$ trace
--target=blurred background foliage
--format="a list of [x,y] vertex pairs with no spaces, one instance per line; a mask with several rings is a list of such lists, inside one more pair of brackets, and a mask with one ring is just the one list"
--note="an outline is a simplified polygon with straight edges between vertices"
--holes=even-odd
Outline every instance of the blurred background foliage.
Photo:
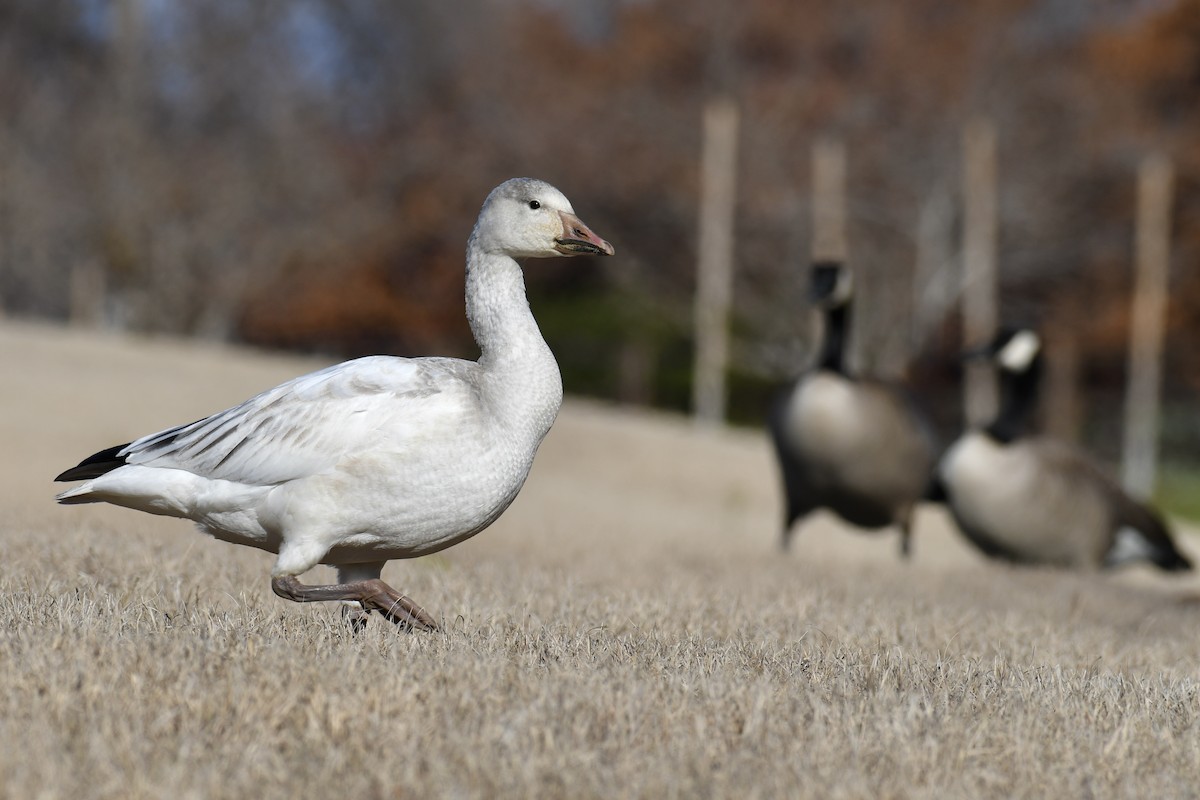
[[1129,311],[1136,165],[1150,150],[1168,153],[1177,168],[1172,289],[1166,369],[1165,456],[1180,463],[1199,460],[1200,282],[1200,0],[925,0],[828,3],[788,0],[460,0],[454,3],[399,3],[387,0],[4,0],[0,5],[0,307],[6,313],[133,331],[185,335],[348,356],[370,353],[474,355],[462,308],[462,252],[477,208],[490,187],[513,175],[541,176],[565,190],[584,219],[618,248],[611,261],[536,263],[527,272],[532,305],[561,363],[568,392],[684,410],[689,400],[701,109],[707,98],[728,93],[742,110],[730,414],[736,422],[758,422],[771,387],[804,367],[813,326],[803,298],[809,248],[811,146],[821,136],[844,140],[849,156],[850,261],[858,276],[857,364],[886,375],[908,374],[947,430],[958,424],[956,367],[962,129],[981,115],[995,124],[999,140],[1001,316],[1078,342],[1084,394],[1076,429],[1109,458],[1116,455]]

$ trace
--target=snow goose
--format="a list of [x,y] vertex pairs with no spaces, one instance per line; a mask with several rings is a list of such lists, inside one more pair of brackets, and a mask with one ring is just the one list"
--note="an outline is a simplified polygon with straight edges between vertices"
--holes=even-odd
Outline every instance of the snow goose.
[[[481,531],[499,517],[520,491],[540,443],[555,419],[563,397],[560,370],[530,311],[518,258],[613,254],[613,247],[583,224],[562,192],[542,181],[518,177],[496,187],[485,201],[468,242],[466,262],[466,315],[482,355],[476,362],[447,358],[365,357],[293,379],[220,413],[98,452],[55,478],[59,481],[87,481],[56,496],[64,504],[105,502],[146,512],[189,519],[214,538],[278,553],[271,575],[274,593],[291,601],[345,601],[358,604],[358,623],[372,609],[405,628],[436,630],[437,624],[423,609],[379,578],[386,560],[434,554]],[[303,585],[297,577],[320,563],[337,567],[338,584]]]
[[986,555],[1008,561],[1088,569],[1116,566],[1129,561],[1146,560],[1167,571],[1191,570],[1191,563],[1176,547],[1163,520],[1152,508],[1131,498],[1082,451],[1050,438],[1027,435],[1028,422],[1036,403],[1042,364],[1040,337],[1030,329],[1004,329],[991,342],[967,355],[992,359],[999,370],[1002,399],[998,416],[983,429],[966,432],[948,449],[938,468],[939,488],[963,534]]
[[934,461],[934,447],[930,429],[901,386],[853,375],[845,366],[844,349],[852,303],[852,275],[842,264],[829,262],[814,264],[811,287],[812,300],[822,309],[824,322],[822,349],[817,365],[781,394],[769,417],[769,428],[780,468],[785,497],[782,546],[787,549],[796,522],[818,508],[828,508],[848,522],[864,528],[900,527],[900,554],[909,556],[913,507],[926,491]]

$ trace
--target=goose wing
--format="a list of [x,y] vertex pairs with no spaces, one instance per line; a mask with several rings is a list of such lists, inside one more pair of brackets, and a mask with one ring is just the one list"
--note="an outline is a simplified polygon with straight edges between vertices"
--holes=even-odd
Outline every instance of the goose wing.
[[1064,442],[1044,437],[1030,437],[1026,442],[1031,451],[1035,453],[1042,470],[1039,477],[1040,481],[1061,484],[1067,496],[1077,495],[1082,492],[1094,492],[1109,496],[1124,494],[1116,481],[1081,450]]
[[1161,567],[1170,570],[1191,569],[1191,561],[1178,550],[1164,517],[1153,507],[1130,496],[1111,475],[1098,466],[1082,452],[1061,442],[1042,440],[1038,443],[1045,463],[1058,474],[1073,475],[1076,483],[1086,483],[1103,496],[1111,511],[1114,528],[1130,527],[1142,534],[1151,549],[1149,558]]
[[145,436],[119,449],[105,450],[122,463],[183,470],[206,477],[254,485],[273,485],[331,469],[350,453],[359,452],[386,439],[392,441],[438,427],[438,422],[461,415],[469,407],[470,363],[451,359],[405,359],[379,356],[350,361],[294,379],[227,410],[192,423]]

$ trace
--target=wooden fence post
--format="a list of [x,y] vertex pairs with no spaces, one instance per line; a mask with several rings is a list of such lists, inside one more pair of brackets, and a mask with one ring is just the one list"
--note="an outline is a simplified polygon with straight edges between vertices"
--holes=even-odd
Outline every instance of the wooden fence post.
[[5,317],[5,305],[3,291],[4,276],[10,268],[10,255],[13,250],[11,213],[9,205],[10,189],[10,181],[8,161],[10,146],[4,131],[0,131],[0,320]]
[[[846,181],[846,153],[844,144],[839,140],[821,137],[814,144],[812,150],[812,222],[811,263],[837,263],[848,269],[848,260]],[[855,349],[862,337],[854,335],[853,329],[850,333],[848,353],[850,364],[858,364]],[[804,286],[808,283],[807,271],[804,277]],[[852,317],[852,327],[858,317]],[[856,281],[856,294],[860,291]]]
[[[961,310],[964,344],[974,346],[992,337],[998,324],[996,259],[997,233],[996,139],[994,127],[990,121],[978,118],[968,122],[963,139],[964,163],[964,230]],[[966,421],[970,426],[978,426],[990,420],[997,411],[997,388],[994,373],[988,364],[967,364],[964,376],[964,406]]]
[[1122,481],[1126,490],[1137,497],[1147,498],[1152,495],[1156,480],[1161,376],[1164,335],[1168,302],[1167,289],[1170,255],[1170,224],[1172,197],[1173,169],[1168,157],[1157,154],[1146,158],[1139,168],[1138,183],[1135,282],[1132,306],[1122,465]]
[[733,270],[733,229],[736,189],[738,110],[731,98],[724,97],[709,101],[704,110],[704,135],[701,174],[701,189],[696,293],[694,303],[695,362],[693,380],[693,411],[696,421],[702,424],[719,425],[724,421],[726,410],[726,368],[729,350],[728,316],[732,298]]
[[848,255],[846,231],[846,155],[843,143],[832,139],[820,139],[813,145],[813,221],[812,260],[844,263]]

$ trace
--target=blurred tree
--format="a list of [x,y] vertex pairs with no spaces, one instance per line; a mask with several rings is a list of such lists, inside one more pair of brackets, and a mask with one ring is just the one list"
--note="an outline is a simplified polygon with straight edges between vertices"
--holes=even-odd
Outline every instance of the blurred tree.
[[[1080,374],[1107,380],[1124,356],[1135,163],[1150,144],[1177,162],[1177,259],[1192,260],[1200,244],[1199,130],[1200,0],[1163,4],[1081,0],[921,0],[840,4],[755,0],[732,4],[708,0],[544,0],[409,4],[380,0],[200,0],[179,4],[124,0],[8,0],[0,6],[0,300],[6,311],[141,330],[190,334],[349,354],[375,351],[468,353],[471,341],[461,313],[462,246],[483,192],[509,176],[532,173],[562,186],[593,225],[616,243],[620,257],[603,266],[530,269],[531,298],[573,389],[685,407],[690,391],[690,312],[694,281],[701,103],[717,87],[736,96],[743,115],[738,203],[731,412],[744,420],[757,415],[764,385],[802,367],[808,340],[802,276],[811,237],[810,147],[822,135],[846,144],[848,256],[861,280],[857,338],[865,367],[887,375],[957,346],[956,291],[961,129],[966,118],[982,114],[995,122],[999,152],[999,272],[1003,315],[1018,324],[1077,317]],[[1176,270],[1170,335],[1175,342],[1200,333],[1200,270]],[[1177,374],[1200,375],[1196,349],[1168,346]]]

